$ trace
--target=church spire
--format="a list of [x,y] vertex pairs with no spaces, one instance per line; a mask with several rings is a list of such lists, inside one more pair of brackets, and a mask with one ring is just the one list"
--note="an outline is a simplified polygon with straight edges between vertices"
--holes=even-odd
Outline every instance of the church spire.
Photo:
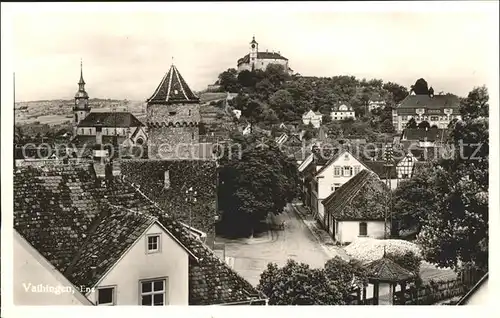
[[85,83],[83,77],[83,69],[82,58],[81,60],[81,64],[80,62],[81,70],[80,79],[78,84],[81,85],[85,85]]

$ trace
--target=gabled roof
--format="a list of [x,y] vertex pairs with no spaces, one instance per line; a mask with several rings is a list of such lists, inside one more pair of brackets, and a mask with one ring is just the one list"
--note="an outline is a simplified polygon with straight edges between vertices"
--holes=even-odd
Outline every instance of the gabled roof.
[[199,97],[196,96],[189,87],[175,66],[173,64],[169,70],[162,79],[159,85],[151,97],[147,101],[148,103],[163,104],[192,103],[199,103]]
[[[386,162],[384,161],[374,161],[366,160],[362,162],[372,171],[378,175],[380,179],[386,179],[388,174],[388,168],[385,166]],[[389,171],[389,178],[392,179],[396,179],[397,177],[397,172],[396,165],[391,165]]]
[[[323,166],[317,173],[318,176],[321,173],[326,169],[332,164],[340,158],[340,156],[344,154],[344,153],[348,153],[358,161],[364,166],[368,169],[368,168],[364,163],[363,161],[362,161],[354,155],[342,147],[338,148],[334,147],[329,149],[333,150],[327,155],[324,156],[326,157],[330,157],[330,159],[329,160],[325,162],[325,158],[321,158],[320,154],[317,156],[318,162],[319,163]],[[323,152],[324,151],[329,148],[324,148]],[[330,155],[333,153],[333,156]]]
[[388,198],[390,191],[375,173],[369,170],[363,169],[337,190],[333,192],[330,196],[323,200],[326,212],[333,215],[336,220],[383,220],[387,206]]
[[128,112],[92,112],[78,124],[78,127],[95,127],[98,122],[104,127],[118,127],[122,128],[133,127],[137,127],[144,126],[134,115]]
[[460,101],[458,97],[454,95],[434,95],[432,98],[428,95],[408,95],[405,99],[398,104],[395,109],[399,115],[411,114],[415,114],[415,109],[420,108],[429,109],[436,110],[434,111],[440,110],[439,114],[444,114],[443,109],[448,108],[453,109],[453,113],[455,116],[458,112]]
[[63,166],[29,167],[17,168],[14,174],[14,227],[23,237],[76,286],[93,287],[145,231],[156,221],[192,256],[189,265],[189,305],[219,304],[247,300],[258,293],[250,284],[231,269],[181,223],[174,219],[137,189],[124,180],[116,179],[109,185],[105,186],[95,178],[92,166],[82,165],[61,165]]
[[[257,55],[257,59],[262,59],[281,60],[287,60],[288,62],[288,59],[284,57],[280,54],[275,52],[258,52]],[[250,55],[248,54],[238,60],[237,65],[239,65],[245,63],[249,63],[250,61]]]
[[365,268],[367,276],[370,280],[381,282],[393,283],[406,281],[416,278],[412,273],[390,259],[386,257],[382,258],[374,261],[366,265]]

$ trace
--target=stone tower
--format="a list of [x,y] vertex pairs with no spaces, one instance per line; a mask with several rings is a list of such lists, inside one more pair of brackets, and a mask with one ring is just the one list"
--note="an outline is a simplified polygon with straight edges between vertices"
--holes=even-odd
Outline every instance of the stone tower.
[[163,78],[154,93],[147,101],[147,119],[146,119],[148,130],[148,157],[151,159],[188,159],[198,155],[199,139],[200,105],[199,99],[191,90],[173,63],[170,69]]
[[75,96],[75,103],[73,109],[74,116],[73,121],[73,134],[76,135],[76,130],[79,123],[90,113],[91,109],[89,105],[89,97],[85,89],[85,83],[83,77],[83,72],[82,61],[81,64],[81,70],[80,79],[78,83],[79,88]]
[[253,36],[252,40],[250,43],[250,54],[249,52],[250,63],[252,71],[255,69],[255,66],[257,62],[258,54],[258,44],[255,39],[255,36]]

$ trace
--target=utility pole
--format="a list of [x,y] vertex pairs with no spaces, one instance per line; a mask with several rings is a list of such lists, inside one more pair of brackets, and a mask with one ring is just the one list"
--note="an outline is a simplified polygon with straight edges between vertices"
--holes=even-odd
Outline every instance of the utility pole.
[[391,172],[393,165],[393,152],[392,143],[387,143],[385,147],[385,166],[387,170],[386,182],[389,192],[387,205],[385,210],[384,223],[384,239],[387,239],[387,227],[388,215],[389,215],[391,227],[392,225],[392,211],[391,206],[392,202],[391,176]]

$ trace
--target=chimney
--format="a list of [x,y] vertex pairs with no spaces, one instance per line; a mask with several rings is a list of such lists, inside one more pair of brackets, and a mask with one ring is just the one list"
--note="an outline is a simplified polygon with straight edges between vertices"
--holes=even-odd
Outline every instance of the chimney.
[[429,89],[429,97],[431,97],[431,99],[434,95],[434,90],[431,86]]
[[95,125],[96,133],[96,143],[93,149],[93,159],[94,163],[93,164],[96,175],[96,177],[101,178],[106,176],[106,163],[108,151],[103,147],[102,140],[102,125],[99,120]]

